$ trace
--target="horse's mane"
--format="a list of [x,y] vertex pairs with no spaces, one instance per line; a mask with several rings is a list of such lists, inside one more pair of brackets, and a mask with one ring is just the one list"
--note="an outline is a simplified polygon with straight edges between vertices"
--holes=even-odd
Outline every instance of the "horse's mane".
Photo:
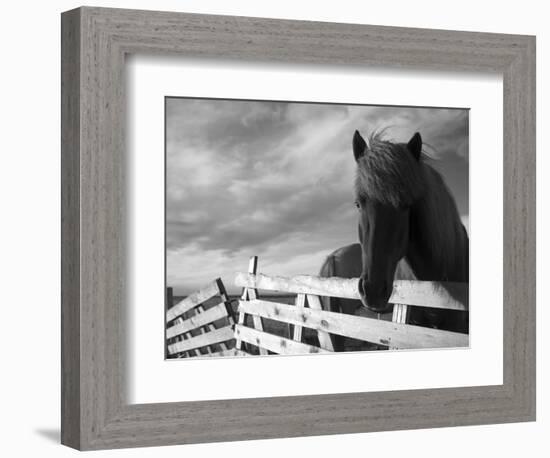
[[[384,131],[374,131],[368,139],[367,147],[364,154],[357,162],[357,169],[355,187],[357,197],[368,199],[396,207],[405,207],[410,205],[420,197],[425,191],[425,174],[422,166],[407,149],[406,143],[394,143],[384,138]],[[421,160],[423,163],[425,155],[423,153]]]
[[466,232],[461,222],[454,198],[445,183],[442,177],[428,162],[432,160],[424,151],[417,160],[407,148],[406,143],[394,143],[384,138],[384,131],[379,131],[370,135],[364,155],[357,160],[357,169],[355,187],[357,197],[373,200],[380,203],[397,207],[410,207],[415,217],[411,228],[417,241],[424,247],[424,255],[430,257],[430,264],[436,267],[440,274],[440,278],[430,278],[430,280],[442,280],[465,281],[468,274],[468,240]]

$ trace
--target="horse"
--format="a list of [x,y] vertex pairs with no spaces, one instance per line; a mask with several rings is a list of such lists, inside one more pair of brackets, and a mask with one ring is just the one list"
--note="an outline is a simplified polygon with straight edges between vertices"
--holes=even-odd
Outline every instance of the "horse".
[[[393,305],[388,303],[393,287],[393,280],[417,280],[447,282],[469,282],[469,238],[460,218],[454,198],[441,176],[428,161],[420,133],[415,133],[407,143],[395,143],[385,138],[384,130],[373,132],[366,140],[356,130],[351,144],[356,164],[355,189],[355,203],[358,213],[358,228],[359,242],[338,249],[327,257],[319,272],[321,277],[359,278],[358,285],[360,300],[354,300],[324,297],[321,302],[323,309],[335,312],[390,319]],[[466,312],[432,309],[425,307],[412,307],[408,319],[410,324],[467,333],[470,328]],[[336,351],[343,351],[345,339],[332,334],[333,345]]]

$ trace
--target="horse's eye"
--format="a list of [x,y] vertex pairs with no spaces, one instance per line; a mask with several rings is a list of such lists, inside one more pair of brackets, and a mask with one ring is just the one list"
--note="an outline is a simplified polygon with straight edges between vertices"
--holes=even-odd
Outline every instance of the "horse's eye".
[[360,201],[355,201],[354,203],[356,207],[356,208],[360,209],[361,207],[360,203],[358,202]]

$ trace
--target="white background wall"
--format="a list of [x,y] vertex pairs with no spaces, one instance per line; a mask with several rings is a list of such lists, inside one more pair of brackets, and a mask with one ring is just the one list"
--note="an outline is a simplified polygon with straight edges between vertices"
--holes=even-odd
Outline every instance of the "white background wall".
[[[1,115],[0,154],[0,190],[2,215],[0,241],[1,294],[0,337],[1,341],[0,416],[3,432],[0,445],[3,456],[68,456],[77,453],[59,445],[60,302],[59,143],[60,104],[59,59],[60,12],[80,5],[71,1],[59,0],[54,2],[22,1],[3,4],[0,29],[2,52],[0,111]],[[549,398],[544,386],[549,386],[548,332],[542,333],[550,324],[544,305],[549,297],[544,285],[549,270],[543,257],[550,254],[543,234],[548,232],[548,215],[543,208],[550,181],[543,182],[548,168],[548,140],[543,129],[549,122],[548,88],[550,32],[543,2],[530,0],[490,2],[464,0],[457,2],[395,0],[383,2],[350,1],[232,0],[153,1],[133,0],[115,2],[96,0],[95,5],[103,6],[301,19],[527,34],[536,34],[538,50],[537,74],[538,84],[538,293],[538,422],[534,423],[306,438],[101,452],[98,456],[191,456],[212,457],[293,456],[313,453],[316,457],[352,455],[426,457],[459,457],[487,454],[501,457],[548,456]]]

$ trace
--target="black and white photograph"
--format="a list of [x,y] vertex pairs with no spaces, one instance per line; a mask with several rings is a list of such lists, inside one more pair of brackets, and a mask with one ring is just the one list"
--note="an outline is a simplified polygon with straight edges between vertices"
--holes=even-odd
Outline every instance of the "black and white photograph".
[[165,97],[165,197],[166,296],[165,359],[261,355],[295,355],[336,352],[469,347],[468,283],[469,279],[469,109],[275,101]]
[[2,197],[2,434],[1,457],[73,458],[81,451],[94,452],[93,458],[181,458],[282,458],[313,454],[315,458],[354,458],[357,453],[387,458],[467,458],[488,451],[498,458],[546,457],[550,427],[550,357],[550,287],[550,215],[549,142],[550,104],[550,29],[544,1],[440,3],[434,0],[380,2],[291,0],[152,0],[32,1],[3,4]]

